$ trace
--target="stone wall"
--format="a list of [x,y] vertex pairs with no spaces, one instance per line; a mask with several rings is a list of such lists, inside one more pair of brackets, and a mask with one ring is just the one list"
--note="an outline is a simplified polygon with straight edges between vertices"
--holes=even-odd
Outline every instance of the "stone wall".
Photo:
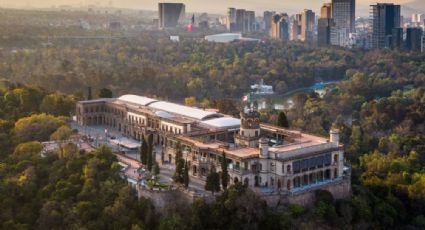
[[168,204],[177,200],[181,199],[188,203],[191,203],[192,201],[189,196],[187,196],[183,193],[178,190],[170,190],[158,191],[143,189],[138,189],[138,195],[140,199],[142,197],[151,200],[152,204],[158,209],[162,209],[164,207]]
[[[158,191],[156,190],[150,190],[141,188],[139,189],[138,190],[138,194],[139,198],[143,197],[144,198],[149,199],[157,209],[161,209],[170,203],[179,203],[176,201],[181,201],[184,203],[192,203],[194,198],[198,196],[192,192],[190,192],[186,190],[181,189],[167,190]],[[206,196],[204,197],[203,197],[207,203],[213,202],[216,198],[212,196]]]
[[332,194],[335,199],[342,199],[349,198],[351,194],[351,179],[347,178],[340,181],[336,181],[331,184],[324,185],[308,190],[291,194],[290,193],[284,194],[279,194],[263,195],[262,198],[266,200],[267,204],[271,207],[276,207],[282,205],[293,204],[297,204],[308,207],[313,205],[315,198],[315,191],[319,189],[328,191]]

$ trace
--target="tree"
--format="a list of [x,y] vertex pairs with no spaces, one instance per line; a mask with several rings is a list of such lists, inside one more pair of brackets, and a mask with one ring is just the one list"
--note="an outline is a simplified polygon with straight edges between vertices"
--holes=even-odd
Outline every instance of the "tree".
[[210,171],[209,175],[207,177],[205,186],[205,190],[210,191],[211,191],[213,195],[215,191],[216,192],[220,191],[220,175],[212,168]]
[[147,167],[149,171],[152,171],[153,161],[153,136],[151,133],[148,137],[148,143],[147,160]]
[[70,129],[69,126],[65,125],[64,125],[60,127],[50,136],[50,139],[53,141],[63,141],[67,140],[71,137],[72,133],[71,127]]
[[224,151],[223,151],[222,155],[221,168],[221,184],[224,190],[227,189],[228,184],[229,180],[228,169],[228,165],[226,155]]
[[289,128],[289,124],[286,114],[282,111],[281,111],[278,116],[277,126],[285,128]]
[[42,114],[37,114],[29,117],[22,118],[18,120],[15,124],[15,128],[14,130],[17,138],[19,142],[35,141],[45,141],[49,140],[50,136],[61,126],[65,125],[64,121],[58,118],[54,117],[50,115]]
[[99,90],[98,95],[99,98],[112,98],[113,96],[113,94],[111,90],[107,88],[103,88]]
[[158,163],[156,161],[153,167],[153,174],[156,176],[160,174],[160,168]]
[[87,88],[88,95],[87,96],[87,100],[92,100],[93,99],[92,94],[92,88],[90,87]]
[[186,97],[185,100],[185,105],[190,106],[194,106],[198,103],[197,102],[195,97]]
[[142,159],[140,159],[143,165],[146,165],[148,160],[148,146],[147,141],[145,137],[142,137],[142,141],[140,151],[140,158]]
[[185,181],[183,180],[184,174],[184,168],[185,162],[183,158],[182,157],[182,148],[180,143],[179,141],[176,145],[175,149],[175,158],[176,170],[173,176],[173,180],[178,183],[182,183]]
[[64,157],[64,145],[66,141],[67,140],[71,137],[72,133],[72,130],[66,125],[62,125],[64,126],[59,127],[50,137],[51,140],[57,142],[59,146],[59,155],[60,157]]
[[46,95],[43,99],[40,105],[40,111],[44,113],[50,114],[56,116],[69,116],[70,112],[74,110],[75,102],[74,98],[61,93],[51,93],[53,94]]
[[185,188],[188,188],[189,184],[189,168],[187,160],[185,163],[183,178],[183,183]]
[[14,152],[13,155],[14,155],[20,159],[28,159],[32,157],[40,154],[43,148],[42,144],[40,142],[32,141],[33,142],[28,142],[20,144],[16,147]]

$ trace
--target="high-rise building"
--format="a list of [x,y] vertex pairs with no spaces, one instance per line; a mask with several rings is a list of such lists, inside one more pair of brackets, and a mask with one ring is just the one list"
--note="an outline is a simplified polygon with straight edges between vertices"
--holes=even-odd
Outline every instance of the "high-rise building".
[[332,4],[330,3],[324,3],[322,7],[321,8],[321,13],[320,18],[332,18]]
[[273,16],[275,15],[275,12],[273,11],[265,11],[263,14],[264,28],[265,32],[270,35],[271,31],[270,32],[271,28]]
[[234,8],[228,8],[227,17],[227,22],[226,20],[227,25],[226,26],[228,31],[233,32],[237,31],[236,30],[236,9]]
[[312,42],[314,37],[315,19],[315,14],[312,10],[308,10],[306,9],[302,12],[301,27],[301,40],[307,42]]
[[422,42],[423,32],[421,28],[407,28],[406,33],[406,49],[416,52],[421,52],[422,46]]
[[425,33],[423,33],[422,39],[422,43],[421,52],[425,52]]
[[326,3],[322,6],[321,11],[321,16],[318,21],[318,46],[325,46],[330,45],[331,37],[330,39],[331,33],[331,27],[333,26],[332,11],[332,4],[328,3]]
[[332,17],[334,25],[331,29],[331,43],[334,45],[343,46],[347,46],[349,42],[349,33],[355,33],[355,0],[332,0]]
[[178,24],[182,23],[185,18],[185,5],[181,3],[160,3],[158,4],[159,24],[159,28],[162,29],[169,28],[173,28],[177,27]]
[[246,13],[245,9],[236,9],[236,31],[241,32],[244,30],[245,20],[245,11]]
[[271,24],[271,35],[273,39],[278,39],[286,41],[290,40],[289,39],[289,18],[287,14],[275,14],[273,17]]
[[403,34],[404,36],[403,28],[394,28],[392,32],[392,48],[397,49],[397,48],[399,49],[403,48]]
[[243,32],[252,32],[256,30],[255,12],[256,11],[245,11],[244,20],[244,25]]
[[386,3],[381,4],[379,3],[375,5],[371,5],[371,21],[372,27],[371,48],[388,48],[392,47],[392,40],[393,28],[400,28],[400,5],[397,5]]
[[416,26],[420,26],[422,24],[424,19],[424,15],[422,14],[414,13],[413,15],[412,13],[412,18],[411,20],[413,25]]
[[293,19],[291,29],[291,40],[296,41],[301,39],[301,30],[302,18],[302,14],[296,14],[294,18]]
[[253,11],[246,11],[245,9],[241,9],[229,8],[228,11],[226,18],[227,18],[227,26],[226,24],[227,29],[231,32],[251,32],[256,30],[257,29],[255,17],[255,12]]

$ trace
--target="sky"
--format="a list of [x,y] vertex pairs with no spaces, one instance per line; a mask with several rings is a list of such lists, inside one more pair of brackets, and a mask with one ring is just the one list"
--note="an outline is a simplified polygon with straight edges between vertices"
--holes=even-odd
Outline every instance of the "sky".
[[[163,1],[153,0],[0,0],[0,6],[19,7],[23,7],[27,6],[34,7],[49,7],[53,5],[63,5],[65,4],[80,5],[94,4],[99,5],[106,6],[110,4],[115,7],[140,9],[157,10],[157,2],[182,2],[186,4],[186,12],[204,12],[224,14],[228,7],[235,7],[244,8],[261,12],[265,10],[274,10],[278,12],[286,12],[291,14],[302,11],[304,9],[311,9],[314,11],[318,12],[322,3],[332,1],[330,0],[176,0],[167,0]],[[388,2],[392,3],[403,4],[414,0],[357,0],[357,8],[358,14],[369,14],[368,9],[370,4],[378,2]],[[425,7],[425,0],[417,0],[415,1],[423,2],[423,10]],[[417,12],[420,13],[425,13],[425,12]]]

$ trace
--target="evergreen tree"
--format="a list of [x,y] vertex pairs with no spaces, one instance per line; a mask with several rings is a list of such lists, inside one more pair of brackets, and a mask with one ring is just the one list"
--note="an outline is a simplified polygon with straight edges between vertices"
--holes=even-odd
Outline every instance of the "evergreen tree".
[[112,98],[113,96],[113,94],[111,90],[107,88],[103,88],[99,90],[98,95],[99,98]]
[[153,169],[153,174],[156,176],[160,174],[160,168],[158,163],[156,162],[153,168],[154,170]]
[[142,159],[140,159],[143,165],[146,165],[147,163],[148,153],[147,155],[148,151],[148,148],[147,141],[145,137],[142,137],[142,142],[140,150],[140,158]]
[[205,190],[210,191],[211,191],[213,195],[216,192],[220,191],[220,175],[212,168],[208,176],[207,177],[205,186]]
[[148,143],[147,160],[147,167],[149,171],[152,171],[153,161],[153,136],[151,133],[148,137]]
[[176,148],[175,158],[176,170],[173,176],[173,180],[178,183],[183,183],[184,166],[185,162],[182,157],[182,153],[181,144],[178,142],[175,148]]
[[90,86],[86,89],[88,90],[87,100],[92,100],[92,88]]
[[285,113],[282,111],[281,111],[278,116],[278,120],[277,125],[280,126],[278,127],[289,128],[289,123]]
[[183,183],[186,189],[187,187],[188,189],[189,183],[189,168],[187,160],[185,163],[183,178]]
[[229,182],[228,167],[226,155],[224,151],[223,150],[222,157],[221,166],[222,170],[221,175],[221,184],[223,188],[223,189],[227,189],[228,183]]

